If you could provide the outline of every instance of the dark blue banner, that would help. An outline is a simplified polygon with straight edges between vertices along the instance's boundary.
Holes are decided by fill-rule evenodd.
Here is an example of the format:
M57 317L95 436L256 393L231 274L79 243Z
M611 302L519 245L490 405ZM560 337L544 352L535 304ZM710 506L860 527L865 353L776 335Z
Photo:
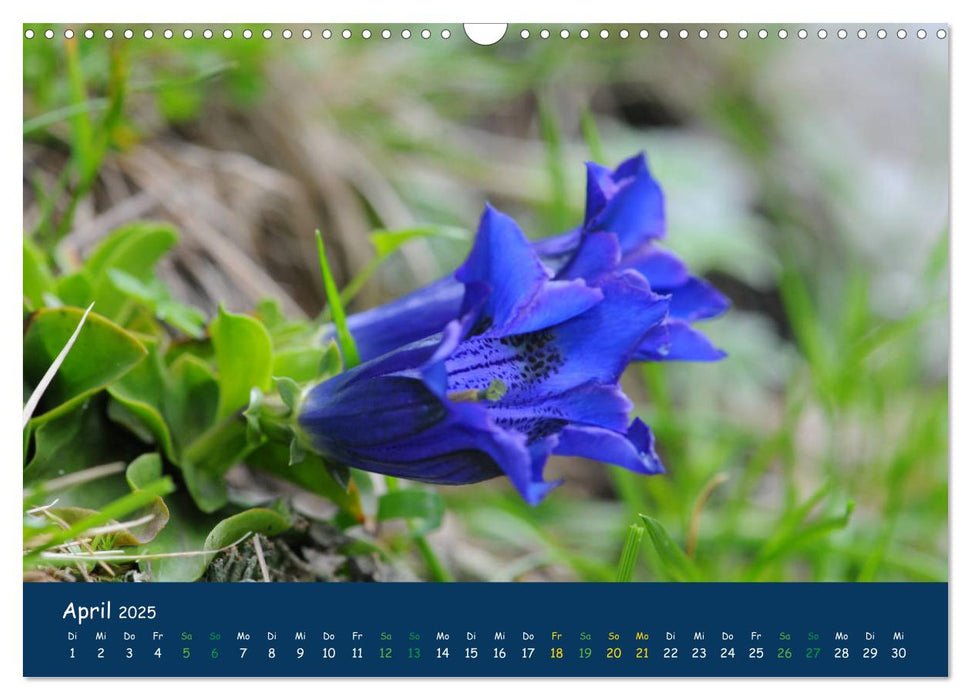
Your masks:
M948 674L947 584L564 584L306 584L80 584L24 584L24 675L30 676L943 676Z

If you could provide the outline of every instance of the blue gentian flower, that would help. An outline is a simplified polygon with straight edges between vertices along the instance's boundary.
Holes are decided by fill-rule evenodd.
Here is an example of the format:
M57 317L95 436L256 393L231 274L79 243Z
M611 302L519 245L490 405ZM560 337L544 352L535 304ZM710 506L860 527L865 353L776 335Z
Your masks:
M390 351L315 386L306 392L296 420L305 442L327 458L368 471L430 483L465 485L505 474L528 503L535 504L556 484L544 480L543 467L551 454L584 456L648 475L663 471L650 429L638 419L628 422L632 405L619 386L619 377L632 358L652 342L665 343L670 298L655 293L641 274L632 270L606 270L593 286L581 277L559 278L548 270L512 218L486 207L469 258L454 276L462 291L455 317L435 334Z
M587 196L584 223L580 228L533 243L533 248L557 280L585 279L590 285L618 270L631 269L640 272L656 293L670 295L669 318L665 321L664 343L652 339L635 352L634 359L657 361L714 361L725 355L691 324L718 316L728 308L728 301L718 290L700 278L691 275L683 261L656 243L666 235L663 193L651 175L644 155L640 154L622 163L614 171L594 163L587 163ZM348 317L348 325L363 359L380 356L396 348L438 332L460 312L465 287L453 276L448 276L383 305ZM325 341L335 337L335 328L329 324L323 331Z

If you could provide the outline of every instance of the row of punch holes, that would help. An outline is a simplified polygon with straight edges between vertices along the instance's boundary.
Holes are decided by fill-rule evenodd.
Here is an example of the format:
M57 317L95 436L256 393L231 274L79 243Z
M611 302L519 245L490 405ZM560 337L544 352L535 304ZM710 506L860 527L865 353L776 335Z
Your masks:
M607 40L613 33L607 28L592 32L587 29L581 29L573 33L568 29L562 29L556 33L544 28L534 35L544 40L557 36L561 39L568 39L575 36L585 40L595 35ZM733 31L723 28L716 31L702 28L695 31L696 38L705 39L716 37L723 40L734 36L743 40L752 36L748 29L743 28ZM298 35L305 39L311 39L316 35L309 27L295 33L290 27L279 30L279 36L288 41ZM661 39L676 37L687 40L693 34L687 28L676 31L661 28L655 35ZM615 30L618 38L625 39L635 36L646 40L652 35L649 29L632 30L624 29ZM320 33L320 38L327 39L338 37L351 40L356 34L351 28L335 32L330 29L323 29ZM177 33L170 28L157 32L149 27L140 32L143 38L150 39L160 36L165 39L172 39ZM358 29L358 36L366 40L378 35L384 39L391 39L396 32L386 28L374 34L370 29ZM247 27L239 33L246 40L260 35L265 39L272 39L276 34L269 28L255 32ZM81 35L86 39L94 39L98 33L89 28L77 33L71 28L63 29L63 37L69 40ZM26 40L42 36L49 40L57 37L57 32L49 28L40 33L28 28L24 34ZM207 40L221 35L207 27L197 34ZM136 33L132 28L118 30L118 35L127 39L133 39ZM401 39L409 39L416 35L408 27L399 31ZM848 30L841 28L833 32L838 39L845 39L851 34ZM430 39L434 33L426 27L416 33L423 39ZM877 39L885 39L891 34L882 27L874 32ZM818 39L825 39L831 36L828 30L821 28L814 33ZM753 34L760 39L767 39L771 34L764 27ZM192 29L186 28L180 32L183 38L190 39L197 35ZM803 28L793 33L800 39L808 39L810 31ZM113 39L116 34L115 30L106 27L102 32L105 39ZM783 28L773 33L780 39L789 38L790 32ZM861 28L855 32L858 39L866 39L871 34L865 29ZM452 37L451 29L445 28L438 32L441 38L446 40ZM220 33L224 39L233 39L234 31L227 28ZM525 28L520 31L520 37L525 40L534 36L530 30ZM901 27L895 33L899 39L906 39L909 32ZM919 39L925 39L929 33L922 28L913 33ZM939 39L947 38L947 32L944 28L937 30L936 35Z

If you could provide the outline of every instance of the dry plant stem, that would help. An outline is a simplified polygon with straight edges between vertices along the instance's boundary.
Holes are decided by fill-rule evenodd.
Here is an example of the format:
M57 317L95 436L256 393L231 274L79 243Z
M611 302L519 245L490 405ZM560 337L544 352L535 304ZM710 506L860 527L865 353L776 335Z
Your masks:
M64 490L71 487L124 471L126 467L125 462L114 462L92 467L41 483L37 488L24 490L24 500L31 499L36 493L51 493Z
M69 524L61 518L52 513L48 510L44 510L43 514L64 529L69 528ZM82 562L78 562L77 567L85 581L92 582L91 578ZM86 540L80 540L76 543L91 554L95 556L95 551ZM97 564L102 567L109 576L114 578L115 573L104 561L98 560ZM70 544L66 543L61 546L66 548Z
M61 351L54 360L29 398L23 410L23 416L22 429L25 429L33 413L47 388L75 342L94 304L93 301L85 311L75 330Z
M258 532L253 539L253 546L260 568L264 582L270 582L271 580L261 543L261 537Z
M699 531L701 514L714 489L723 483L728 480L728 475L722 471L712 476L710 480L706 483L698 497L692 509L686 544L686 553L689 558L693 558L695 548L697 541Z

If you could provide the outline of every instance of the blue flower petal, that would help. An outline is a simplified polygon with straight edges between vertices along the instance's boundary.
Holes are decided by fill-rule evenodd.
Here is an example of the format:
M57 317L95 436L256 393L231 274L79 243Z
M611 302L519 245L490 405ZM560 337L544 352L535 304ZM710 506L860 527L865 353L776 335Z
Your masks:
M655 290L670 289L688 283L690 275L686 264L672 252L653 244L649 244L625 256L620 263L622 267L636 270L644 276Z
M584 457L598 461L615 465L642 474L651 475L665 472L663 466L655 451L654 436L650 429L638 418L633 421L625 434L597 427L571 425L564 428L560 434L553 454Z
M671 294L670 313L672 317L690 322L717 317L726 311L730 305L729 300L713 286L704 280L692 276L685 284L672 288L657 287L658 293Z
M557 372L544 383L546 391L563 391L590 381L611 385L617 381L642 340L665 318L668 308L668 299L652 292L647 282L637 272L626 271L612 275L604 280L601 286L605 299L596 306L550 331L554 336L553 343L562 355L563 361Z
M643 341L634 357L635 360L659 361L686 361L709 362L722 359L727 355L724 351L714 346L707 337L684 321L676 319L670 319L665 325L667 330L669 342L666 347L659 347Z
M595 284L605 276L617 269L621 259L621 252L619 242L615 233L598 232L585 235L579 245L574 256L557 274L557 279L585 279L590 284Z
M482 310L488 326L493 334L524 333L553 325L581 313L598 303L603 293L580 280L568 281L550 281L550 275L513 219L487 205L483 214L473 248L467 260L454 276L468 286L475 283L488 285L489 293ZM467 298L463 303L463 312L468 311L469 303Z
M665 236L665 218L663 196L660 187L650 174L645 157L642 153L622 163L612 174L602 166L588 163L588 203L584 231L589 232L605 231L616 234L624 253L635 250L648 241Z
M503 399L488 405L487 409L497 425L506 429L515 430L526 435L529 443L558 431L565 423L578 423L597 426L615 430L625 430L632 405L618 385L601 385L591 382L564 393L531 400L521 397L514 397L510 400Z
M441 332L447 323L459 316L463 297L463 286L451 277L446 277L399 298L365 311L347 316L348 328L355 341L360 357L365 360L380 356L414 341ZM321 329L321 344L326 344L337 338L336 329L333 323L328 323Z

